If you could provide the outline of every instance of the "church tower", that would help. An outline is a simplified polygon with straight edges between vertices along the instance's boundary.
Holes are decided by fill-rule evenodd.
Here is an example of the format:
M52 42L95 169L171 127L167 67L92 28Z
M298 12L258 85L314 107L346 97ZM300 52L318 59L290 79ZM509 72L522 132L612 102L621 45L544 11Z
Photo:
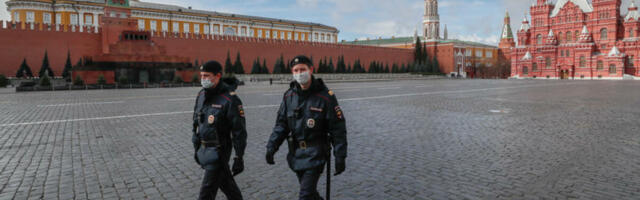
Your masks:
M508 49L514 47L515 47L515 43L512 31L510 24L510 17L508 12L507 11L504 19L504 23L502 31L501 38L499 45L500 50L501 49Z
M440 39L440 34L439 30L440 24L438 10L438 4L437 0L425 0L425 12L424 16L423 25L424 35L425 41L436 41Z

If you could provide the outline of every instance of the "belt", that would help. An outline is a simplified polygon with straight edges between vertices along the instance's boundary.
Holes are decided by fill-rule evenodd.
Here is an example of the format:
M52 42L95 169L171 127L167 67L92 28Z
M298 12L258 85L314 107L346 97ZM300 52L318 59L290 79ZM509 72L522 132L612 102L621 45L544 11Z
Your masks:
M201 140L201 145L205 147L205 148L208 147L215 147L219 148L220 147L220 143L219 142L214 140L215 141L209 141Z
M308 147L319 146L324 143L318 141L306 141L302 140L304 141L298 141L298 146L299 148L304 150L308 148Z

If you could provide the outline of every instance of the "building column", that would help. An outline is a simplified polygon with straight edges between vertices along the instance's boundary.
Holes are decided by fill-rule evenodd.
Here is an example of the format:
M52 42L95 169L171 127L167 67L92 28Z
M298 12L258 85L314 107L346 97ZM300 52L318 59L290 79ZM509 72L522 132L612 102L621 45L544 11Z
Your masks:
M224 34L224 29L223 31L224 26L223 22L220 22L219 27L219 34L222 35Z
M241 36L241 26L239 23L237 26L237 36Z
M213 22L209 22L209 34L212 35L214 34L213 29Z
M80 32L83 32L83 28L85 24L84 23L84 15L85 13L81 11L79 11L78 14L78 24L80 28Z
M93 15L93 23L95 30L95 32L98 32L99 25L98 21L99 17L98 18L99 14L100 13L94 12Z

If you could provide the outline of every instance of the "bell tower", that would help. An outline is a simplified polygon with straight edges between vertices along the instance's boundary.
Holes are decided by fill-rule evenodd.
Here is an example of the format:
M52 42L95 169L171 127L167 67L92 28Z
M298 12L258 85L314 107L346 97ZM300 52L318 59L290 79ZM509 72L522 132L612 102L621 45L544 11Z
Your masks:
M440 35L439 28L440 24L438 10L438 4L437 0L425 0L425 13L423 19L423 25L424 35L425 41L436 41L440 39Z

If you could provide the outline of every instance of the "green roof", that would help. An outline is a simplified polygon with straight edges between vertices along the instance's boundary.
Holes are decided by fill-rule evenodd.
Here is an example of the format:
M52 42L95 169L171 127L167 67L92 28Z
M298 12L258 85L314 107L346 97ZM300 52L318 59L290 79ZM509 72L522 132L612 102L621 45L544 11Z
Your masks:
M413 37L398 37L396 38L390 38L380 39L366 40L348 41L342 42L342 44L363 45L369 45L371 46L376 45L397 44L413 43L414 42Z
M414 43L414 37L399 37L395 38L377 39L369 40L347 41L341 43L344 44L361 45L374 46L394 44L401 44ZM490 47L497 47L495 46L489 45L481 43L468 41L464 41L455 39L451 39L447 40L442 40L437 43L443 44L447 44L450 43L467 45L471 46Z

